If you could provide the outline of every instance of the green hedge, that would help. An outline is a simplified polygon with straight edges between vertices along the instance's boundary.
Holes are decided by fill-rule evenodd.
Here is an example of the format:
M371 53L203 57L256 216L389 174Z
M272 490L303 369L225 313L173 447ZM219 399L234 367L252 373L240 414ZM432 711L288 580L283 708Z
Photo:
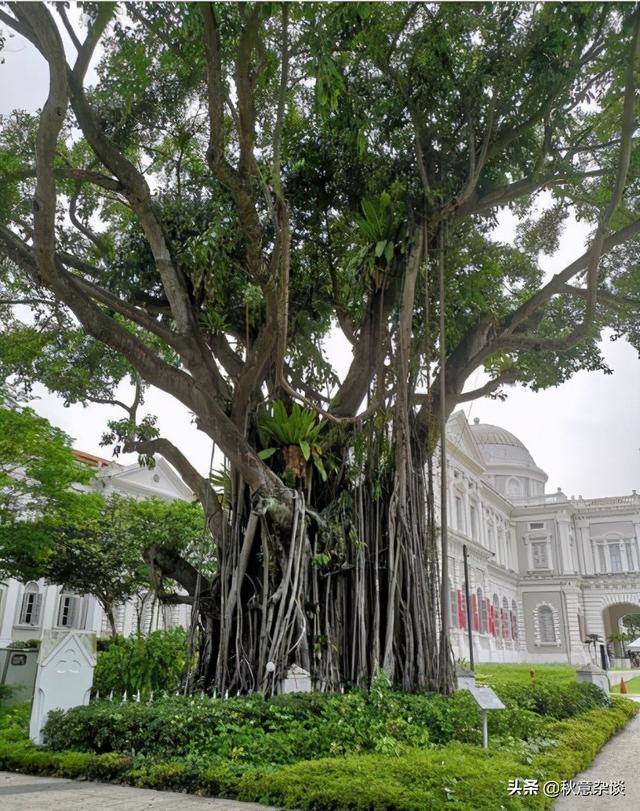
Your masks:
M527 682L509 681L498 678L488 678L486 682L492 685L507 707L525 709L537 714L559 720L563 720L599 707L608 706L609 698L600 688L593 684L572 681L568 683L536 680Z
M229 760L260 765L280 765L314 758L366 752L391 753L405 746L423 747L426 743L445 744L453 740L473 744L481 743L479 714L475 702L466 691L448 698L432 694L402 694L380 687L369 694L357 691L342 695L304 694L280 696L268 701L259 696L222 700L176 697L159 699L149 703L100 701L62 713L52 713L45 729L45 741L52 750L73 749L100 753L114 751L139 754L162 759L187 756L206 757L216 762ZM609 704L607 696L595 686L575 683L569 685L537 684L504 686L498 691L509 709L490 715L490 734L525 740L544 737L549 720L559 720Z
M626 725L640 709L639 705L632 701L614 697L608 710L594 710L571 719L556 723L549 727L549 734L555 738L555 745L547 751L541 753L533 759L532 765L549 779L568 780L588 766L607 740Z
M573 719L554 723L551 729L556 741L545 752L536 755L528 765L504 752L488 752L458 743L429 751L408 753L397 759L366 756L319 760L284 767L273 773L246 775L239 785L237 798L275 804L304 811L327 811L335 809L427 809L484 809L491 811L496 808L550 807L554 801L541 794L524 797L508 797L507 780L517 778L533 778L541 781L570 779L587 766L606 741L626 724L639 709L633 702L616 700L611 707L594 710Z
M553 802L541 794L528 797L509 797L507 792L508 779L568 780L585 767L608 739L628 722L639 709L635 703L616 698L610 707L597 709L568 720L551 723L546 729L554 736L544 750L526 759L505 751L484 751L474 746L454 742L442 747L403 751L402 756L375 754L307 761L274 769L253 769L237 775L230 766L220 767L202 762L176 759L164 762L136 761L122 755L81 752L55 752L38 749L27 743L0 741L0 769L47 775L112 780L151 788L180 790L273 804L302 811L322 811L368 809L404 811L462 809L492 810L498 808L548 808Z

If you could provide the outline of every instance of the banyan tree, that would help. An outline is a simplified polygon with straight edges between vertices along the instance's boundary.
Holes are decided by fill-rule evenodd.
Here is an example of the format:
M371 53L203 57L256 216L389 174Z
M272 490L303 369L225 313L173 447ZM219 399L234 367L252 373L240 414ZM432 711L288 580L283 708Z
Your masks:
M638 345L640 153L637 132L640 15L632 4L552 3L226 3L8 3L0 9L4 44L21 40L48 69L43 109L6 115L0 133L0 252L3 373L28 388L36 380L71 402L119 405L123 418L110 421L104 442L149 461L160 454L178 470L203 505L210 539L200 549L176 550L170 538L144 552L162 599L193 606L193 685L217 691L272 691L291 663L303 665L321 689L368 681L380 667L400 688L451 690L454 670L447 636L446 545L436 495L440 426L457 405L517 383L536 389L559 384L578 370L605 368L599 345L603 331ZM162 436L144 401L149 386L168 393L191 413L225 462L212 476L196 469L187 451ZM588 240L567 266L545 275L539 257L556 251L572 218L587 224ZM507 209L516 225L513 239L501 240L495 225ZM467 382L479 369L485 382L473 391Z

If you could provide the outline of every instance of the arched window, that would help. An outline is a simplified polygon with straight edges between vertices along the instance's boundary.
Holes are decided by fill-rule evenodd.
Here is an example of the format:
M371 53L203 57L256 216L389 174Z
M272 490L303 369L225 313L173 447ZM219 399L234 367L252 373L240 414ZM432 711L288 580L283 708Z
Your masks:
M449 589L449 617L450 627L454 628L458 627L458 603L457 592L453 587L450 577L448 581Z
M501 631L500 627L499 618L499 600L498 596L494 592L492 604L493 618L493 632L494 636L499 636Z
M35 582L30 582L25 586L19 618L19 624L34 627L40 626L40 620L42 597L38 586Z
M507 484L507 497L519 498L523 495L523 490L521 481L514 477L509 477Z
M482 588L479 587L477 590L477 598L479 617L479 630L482 634L487 632L487 606L485 601L483 597L483 593Z
M518 640L518 612L516 600L512 600L511 607L511 636L513 640Z
M537 612L539 639L541 645L556 644L557 640L553 610L550 605L543 604L538 607Z
M502 637L508 640L512 637L510 631L509 604L507 598L505 597L502 602L501 623L502 633Z

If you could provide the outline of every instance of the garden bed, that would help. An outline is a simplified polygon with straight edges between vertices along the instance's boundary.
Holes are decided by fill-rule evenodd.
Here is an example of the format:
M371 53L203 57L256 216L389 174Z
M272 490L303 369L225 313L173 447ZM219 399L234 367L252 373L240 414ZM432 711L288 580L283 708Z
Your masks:
M491 715L491 750L481 750L479 717L469 693L459 693L450 698L433 695L407 695L391 691L380 682L367 694L360 692L331 696L316 694L282 696L269 701L256 697L221 700L170 697L147 703L101 701L52 717L46 731L48 749L36 748L25 738L25 714L6 714L0 726L0 768L29 773L120 782L142 787L177 790L261 802L292 809L478 809L546 807L552 802L542 795L509 797L506 784L512 779L567 780L586 767L605 742L628 722L639 707L618 697L610 702L598 688L564 680L557 671L536 674L535 683L504 671L484 675L495 684L508 709Z

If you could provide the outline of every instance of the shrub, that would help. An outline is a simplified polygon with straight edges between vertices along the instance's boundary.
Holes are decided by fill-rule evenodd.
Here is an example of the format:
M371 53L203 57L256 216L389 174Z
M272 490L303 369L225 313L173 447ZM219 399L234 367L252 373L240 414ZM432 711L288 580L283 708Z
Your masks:
M100 701L62 713L51 713L45 729L46 744L57 751L70 747L83 751L115 751L167 758L203 755L218 762L225 760L261 765L293 763L300 760L362 752L397 753L404 747L423 747L429 742L442 745L454 740L472 744L481 743L480 715L472 696L463 690L449 697L433 694L406 694L393 691L383 684L375 683L370 693L355 690L343 695L309 694L285 695L266 701L259 695L226 700L177 696L161 698L149 703ZM609 700L596 686L575 683L571 684L519 684L498 688L508 710L489 714L490 735L529 741L546 737L548 723L607 705Z
M396 809L400 811L437 811L447 809L487 809L519 807L518 798L513 802L507 795L505 775L524 778L524 766L509 755L485 751L468 745L451 744L446 747L432 750L406 752L401 758L367 755L311 761L284 767L275 772L247 774L238 783L238 799L262 802L301 810L358 809Z
M28 740L28 729L30 713L30 705L24 705L14 706L10 708L0 707L0 740L7 741L13 741Z
M238 783L237 798L307 811L332 811L336 809L389 809L444 811L448 809L474 809L478 811L492 811L497 808L549 808L555 801L542 795L508 797L507 786L509 779L569 780L585 767L609 738L625 725L640 708L632 702L615 699L610 707L597 709L568 720L556 722L548 728L554 737L544 751L525 762L512 753L481 750L475 747L454 743L433 750L405 752L401 758L364 756L303 762L267 773L259 771L245 775Z
M263 764L291 763L303 759L361 751L399 752L402 747L427 745L428 730L403 703L402 695L386 691L368 694L358 691L343 695L280 696L269 701L257 696L225 700L204 698L165 697L151 703L98 701L84 707L50 713L44 732L47 745L56 751L71 747L84 751L118 751L165 757L202 755L212 759Z
M28 739L17 742L0 739L0 770L11 771L19 771L31 774L71 778L79 778L109 781L121 778L132 767L132 758L112 753L99 755L82 752L52 752L36 748Z
M184 672L186 657L186 634L182 628L168 631L155 631L145 636L117 637L99 653L94 676L94 691L103 696L109 695L112 691L115 696L123 696L125 692L130 696L140 693L143 698L149 698L152 693L175 692L179 686Z
M549 732L556 740L554 747L534 758L532 765L546 775L547 779L568 780L588 765L607 740L626 725L640 709L634 702L614 697L608 710L593 710L571 719L556 723L549 728Z
M610 697L594 684L577 682L565 684L559 683L541 683L537 682L526 684L508 684L504 683L496 688L496 692L508 707L524 709L540 715L560 720L601 707L607 707L610 702Z
M0 733L0 768L36 774L109 780L158 789L171 789L275 804L281 807L319 811L339 809L374 809L378 811L470 809L489 811L495 809L548 808L554 801L541 795L508 797L507 788L508 779L568 780L587 765L602 745L638 711L638 705L623 699L614 699L610 707L597 709L568 720L549 723L548 728L552 735L538 751L531 744L525 759L520 751L482 750L475 746L454 742L443 746L419 749L403 749L401 758L394 754L363 754L303 761L277 768L255 768L252 764L242 765L231 760L215 763L208 757L172 758L158 761L147 757L134 759L113 753L57 752L38 749L24 739L17 744L4 741ZM302 717L318 710L317 699L284 697L276 702L252 702L256 715L279 704L278 711Z

